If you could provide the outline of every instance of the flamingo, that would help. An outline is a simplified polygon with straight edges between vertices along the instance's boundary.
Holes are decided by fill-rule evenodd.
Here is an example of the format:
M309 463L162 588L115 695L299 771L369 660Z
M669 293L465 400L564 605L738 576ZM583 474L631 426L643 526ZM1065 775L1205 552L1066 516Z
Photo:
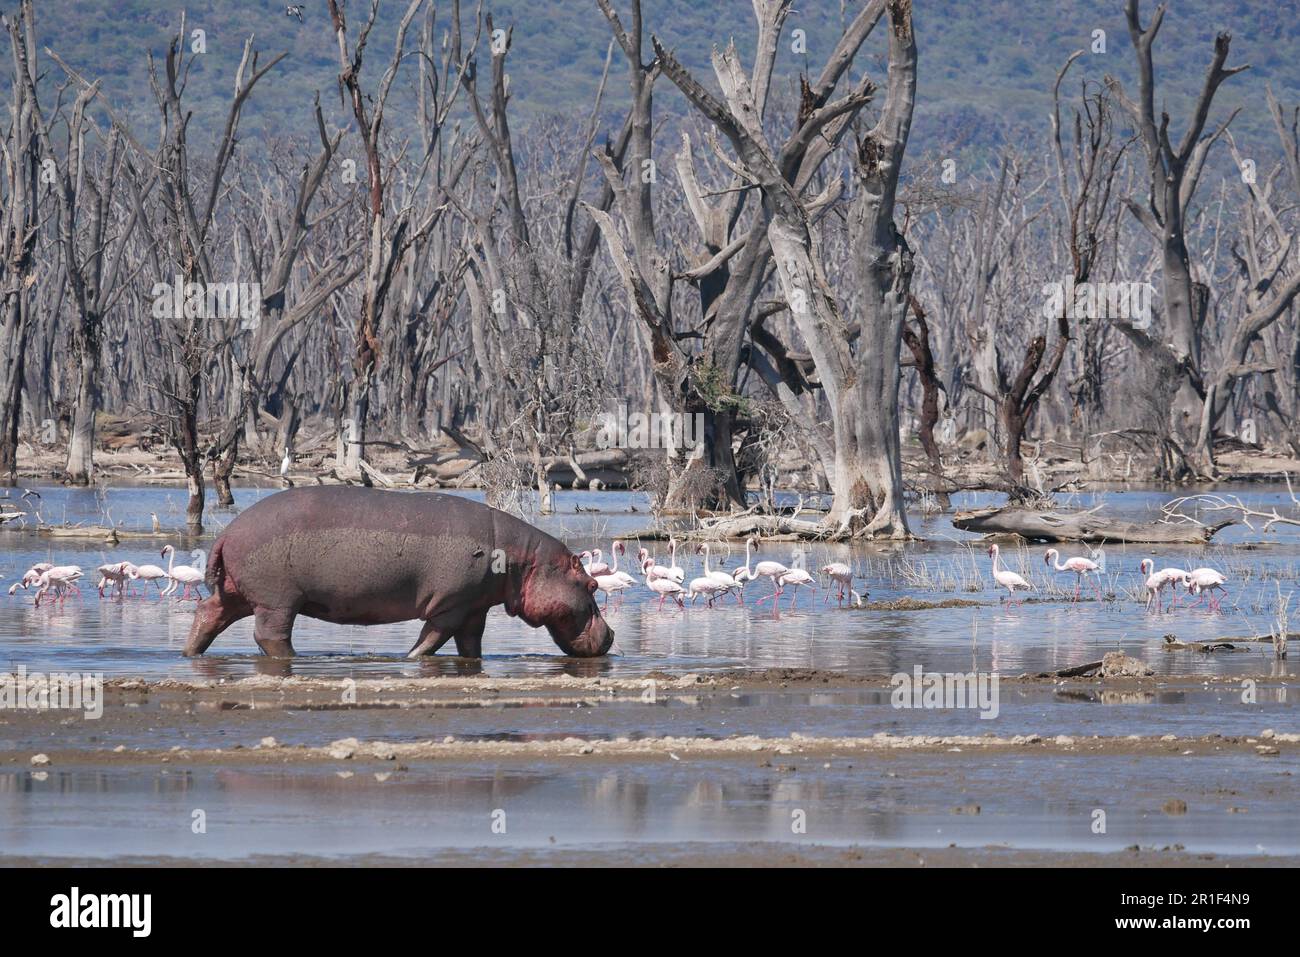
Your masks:
M1006 587L1009 593L1008 598L1005 603L1009 605L1014 602L1015 589L1031 590L1033 587L1028 581L1018 574L1009 570L1000 568L999 561L1000 547L996 544L991 544L987 552L992 559L994 579L1000 587ZM1020 604L1024 604L1022 599Z
M590 552L584 552L583 555L588 557L590 561L586 568L588 574L594 578L603 575L609 575L612 571L611 567L603 561L602 552L600 549L595 549Z
M706 575L691 579L686 592L691 596L692 607L700 596L706 597L708 607L713 607L713 600L726 592L729 588L716 579Z
M1228 581L1221 572L1209 567L1201 567L1187 574L1186 585L1189 593L1197 595L1197 599L1189 607L1199 604L1202 597L1201 592L1220 592L1217 596L1212 594L1208 606L1210 610L1221 610L1221 599L1228 594L1222 586Z
M773 583L774 591L771 595L760 598L759 602L770 598L777 599L782 593L782 589L778 579L791 570L780 563L773 561L760 561L754 568L753 577L769 577ZM748 560L748 541L747 543L747 562ZM758 545L755 541L755 549L757 550Z
M12 585L9 590L9 595L13 596L20 587L25 590L31 586L38 583L41 575L45 572L54 567L52 563L43 562L35 564L25 572L20 581Z
M131 572L136 566L129 562L119 562L100 566L97 570L100 578L97 586L100 598L104 598L104 590L106 586L111 587L116 586L118 599L122 597L127 587L126 583L132 579Z
M797 588L804 585L816 585L816 580L807 570L800 568L795 568L789 570L779 577L779 587L782 592L786 586L791 586L794 590L789 608L793 609L798 595Z
M175 550L173 546L167 545L161 550L161 556L168 557L169 561L166 575L172 581L163 592L164 595L174 593L178 585L185 586L179 600L189 600L191 587L197 591L197 585L204 580L204 573L194 567L185 565L174 566L174 556Z
M737 592L738 600L743 604L743 591L744 587L748 582L753 581L756 576L755 572L750 568L750 551L752 547L757 547L757 543L755 539L751 537L746 539L746 558L744 566L738 568L734 574L734 578L740 586L740 591Z
M1144 583L1148 591L1147 607L1149 611L1154 597L1157 614L1161 611L1160 593L1167 587L1171 587L1171 609L1177 606L1177 593L1176 589L1179 584L1186 584L1188 573L1182 569L1172 568L1163 569L1158 572L1154 570L1154 561L1150 559L1144 559L1140 564L1140 571L1147 576Z
M621 576L611 574L607 575L595 576L597 587L605 596L605 601L603 607L608 607L610 594L620 593L621 602L621 592L631 586L635 581L625 574Z
M168 578L168 572L157 565L145 564L146 565L132 566L135 572L129 573L132 580L143 580L147 583L153 581L158 588L160 600L165 590L160 580Z
M39 576L39 588L35 596L35 605L39 606L41 597L53 588L61 605L66 598L67 591L70 589L80 597L80 592L75 583L84 574L79 566L72 565L68 566L52 566Z
M1156 612L1160 613L1160 593L1168 581L1160 574L1154 573L1154 560L1145 558L1140 564L1140 571L1145 577L1144 584L1148 593L1146 606L1149 613L1154 600Z
M644 575L649 562L648 577L654 579L664 578L681 584L684 578L684 573L674 575L674 569L669 567L656 564L654 559L646 549L643 547L638 549L638 560L642 567Z
M696 551L704 555L704 577L714 580L722 587L724 593L728 591L735 591L738 603L742 603L740 595L744 583L723 570L710 570L709 564L711 549L709 543L702 543Z
M1058 572L1069 571L1076 574L1076 588L1074 592L1073 600L1078 601L1084 574L1097 574L1100 570L1100 565L1090 559L1077 556L1068 558L1062 565L1057 548L1047 549L1043 561ZM1099 601L1103 600L1098 583L1094 581L1094 587Z
M852 587L854 577L850 565L843 563L836 562L827 564L820 569L821 573L829 577L838 584L838 591L837 600L841 605L847 589L854 607L861 605L862 601L861 597ZM829 601L830 588L827 588L826 601Z
M669 547L670 555L669 577L679 583L683 582L685 577L685 573L684 569L676 564L677 544L675 538L670 538L670 543Z
M653 560L648 557L642 567L647 587L660 596L658 608L662 609L665 598L672 597L679 607L685 608L681 596L683 589L679 583L667 577L654 577L651 573L654 568L659 567L653 565Z
M1184 569L1173 567L1163 569L1157 573L1170 588L1171 600L1171 609L1178 608L1178 593L1177 589L1180 585L1186 587L1188 583L1189 573Z
M625 546L623 542L619 541L614 541L611 549L613 556L613 563L609 574L622 580L629 586L636 584L636 579L626 572L619 571L618 566L619 556L625 553Z

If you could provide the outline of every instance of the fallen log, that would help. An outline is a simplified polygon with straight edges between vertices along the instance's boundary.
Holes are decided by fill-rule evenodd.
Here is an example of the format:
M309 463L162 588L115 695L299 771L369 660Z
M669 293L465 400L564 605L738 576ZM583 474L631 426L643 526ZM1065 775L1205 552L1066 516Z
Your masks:
M1231 519L1212 525L1181 524L1164 522L1136 523L1109 519L1096 514L1100 507L1085 512L1067 513L1034 510L1016 506L1003 506L957 512L951 523L959 530L990 534L1018 535L1027 540L1047 542L1191 544L1205 544L1221 529L1235 523Z

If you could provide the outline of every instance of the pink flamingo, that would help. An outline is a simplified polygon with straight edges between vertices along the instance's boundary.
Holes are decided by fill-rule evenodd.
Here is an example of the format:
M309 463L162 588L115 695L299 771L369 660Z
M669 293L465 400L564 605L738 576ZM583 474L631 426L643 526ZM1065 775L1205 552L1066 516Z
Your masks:
M7 593L12 597L20 587L26 590L31 586L39 583L40 577L43 573L54 567L52 563L44 562L35 564L26 571L19 582L12 585Z
M1221 611L1221 599L1227 595L1226 590L1222 587L1228 579L1220 572L1210 567L1203 567L1194 570L1187 575L1187 588L1189 593L1197 596L1197 600L1188 606L1193 607L1201 602L1203 591L1211 593L1208 608L1212 611Z
M787 571L779 577L779 586L782 592L786 586L792 587L793 591L790 609L793 610L798 596L797 590L800 586L816 584L816 580L807 570L800 568L795 568Z
M1170 587L1172 596L1170 609L1177 608L1177 585L1186 583L1188 573L1182 569L1168 568L1155 572L1154 561L1150 559L1144 559L1140 564L1140 571L1147 576L1144 583L1148 591L1147 608L1150 612L1153 599L1156 613L1162 612L1160 595L1166 587Z
M53 587L60 606L66 598L67 592L71 590L80 597L80 592L75 583L84 574L79 566L71 566L54 566L48 569L40 575L39 582L40 586L35 596L34 604L38 607L43 596Z
M1177 609L1179 599L1178 586L1187 586L1189 574L1186 570L1169 566L1158 573L1170 587L1171 602L1170 609Z
M751 537L746 540L745 564L736 570L733 577L740 587L737 593L738 602L743 603L743 589L746 584L755 579L756 575L750 566L750 549L758 546L755 539Z
M1148 593L1146 605L1147 611L1151 612L1153 601L1158 614L1161 610L1161 602L1160 595L1167 582L1163 575L1154 573L1154 560L1145 558L1140 564L1140 571L1145 577L1144 584Z
M680 584L668 577L653 577L650 572L653 567L652 560L648 558L642 568L646 578L646 584L648 588L660 596L659 601L659 608L662 609L664 600L671 596L680 608L685 608L681 597L682 589Z
M1047 549L1043 561L1058 572L1069 571L1076 574L1076 587L1073 597L1074 602L1079 599L1082 581L1085 574L1095 574L1099 572L1100 568L1099 564L1089 559L1077 556L1068 558L1062 565L1057 548ZM1103 600L1098 583L1094 579L1093 584L1099 601Z
M629 574L618 570L619 556L625 554L625 547L622 541L615 541L612 546L613 562L609 574L622 580L629 586L636 584L636 579Z
M728 587L717 580L706 575L692 579L687 588L687 592L691 597L692 607L700 596L706 597L708 607L713 608L713 600L726 592Z
M766 596L757 600L760 602L769 598L778 599L783 591L778 579L791 570L780 563L773 561L760 561L754 568L754 577L769 577L773 584L774 588L772 595ZM757 542L754 550L758 549Z
M159 588L159 599L161 599L165 589L161 582L166 576L166 568L160 568L153 564L138 564L135 568L133 579L145 582L144 589L148 590L149 580ZM168 585L173 584L169 581Z
M1009 594L1003 604L1023 604L1023 599L1018 603L1013 602L1016 589L1031 590L1033 586L1028 581L1018 574L1009 570L1000 568L999 561L1000 547L996 544L991 544L987 552L992 559L993 569L993 576L998 585L1007 589Z
M131 571L137 567L129 562L119 562L100 566L97 570L100 577L97 587L100 598L104 597L104 588L116 586L117 593L116 597L120 600L128 587L128 583L132 578Z
M670 556L669 577L679 583L683 582L685 577L685 570L676 563L677 544L675 538L670 538Z
M847 589L853 605L858 607L862 602L861 596L851 587L854 579L851 567L847 564L836 562L821 567L820 571L838 585L838 591L837 600L841 605ZM828 586L825 599L828 603L831 590Z
M739 581L730 574L722 570L710 570L709 565L711 548L708 542L701 544L697 549L697 553L703 555L704 577L711 579L721 585L723 595L727 591L734 591L736 595L738 604L742 603L740 595L744 583Z
M593 578L598 576L611 574L612 570L611 567L603 561L601 549L595 549L589 552L582 552L583 556L589 558L589 564L586 565L586 570Z
M162 550L161 555L169 559L167 577L172 581L163 592L164 595L174 594L178 585L184 585L183 591L179 599L183 601L191 599L190 592L193 587L197 593L197 586L204 581L204 573L193 567L185 565L174 566L174 556L175 550L173 546L167 545ZM203 596L199 592L194 600L198 600Z
M605 596L603 607L607 608L609 603L609 595L614 594L619 594L620 605L622 598L621 593L634 582L626 575L620 576L611 574L609 575L595 576L597 587Z
M659 565L646 549L643 547L638 550L638 560L643 570L643 574L647 574L649 578L654 579L664 578L681 584L684 578L684 571L680 574L674 574L675 571L679 572L682 570ZM649 564L647 573L647 561Z

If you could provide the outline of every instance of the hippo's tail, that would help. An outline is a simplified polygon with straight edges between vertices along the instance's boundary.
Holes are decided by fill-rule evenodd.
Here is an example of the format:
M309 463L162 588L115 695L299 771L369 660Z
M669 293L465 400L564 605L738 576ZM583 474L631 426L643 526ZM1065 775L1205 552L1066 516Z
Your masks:
M211 594L217 594L219 584L224 575L224 562L222 552L225 538L219 538L215 544L206 564L204 582Z

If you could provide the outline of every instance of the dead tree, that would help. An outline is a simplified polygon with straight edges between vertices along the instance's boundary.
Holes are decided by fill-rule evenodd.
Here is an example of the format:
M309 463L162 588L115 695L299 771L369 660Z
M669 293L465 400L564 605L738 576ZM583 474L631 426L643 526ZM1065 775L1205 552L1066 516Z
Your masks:
M1113 95L1132 117L1147 154L1151 189L1146 204L1127 199L1127 208L1160 247L1164 290L1165 330L1155 337L1127 322L1116 323L1167 379L1178 384L1170 411L1170 434L1186 450L1193 471L1209 471L1208 451L1197 440L1206 396L1201 353L1208 289L1193 279L1186 238L1189 209L1210 148L1223 135L1236 112L1208 136L1203 136L1214 97L1223 81L1249 67L1226 67L1231 37L1227 32L1216 35L1212 60L1186 129L1177 146L1171 138L1168 113L1155 113L1155 81L1152 49L1167 8L1160 3L1145 29L1141 23L1138 0L1126 0L1125 12L1138 66L1139 80L1136 101L1127 96L1118 80L1108 75L1105 82Z
M3 134L3 172L0 178L0 293L4 299L0 311L0 482L11 485L16 481L18 437L28 333L31 321L32 287L35 282L35 252L40 221L38 187L40 168L40 148L38 138L38 108L31 95L38 79L32 0L24 0L16 16L5 15L2 20L10 40L11 58L9 123Z
M1061 134L1060 109L1060 86L1070 67L1083 51L1072 54L1058 73L1053 89L1052 148L1060 196L1064 243L1071 263L1071 290L1092 281L1094 267L1101 253L1101 228L1106 219L1116 172L1126 146L1114 146L1109 104L1104 91L1089 92L1085 84L1080 105L1074 112L1071 156L1067 157ZM1002 396L1001 411L1004 428L1008 477L1014 488L1023 486L1024 472L1021 447L1027 426L1059 370L1072 335L1069 304L1062 302L1063 307L1055 318L1056 336L1049 354L1046 334L1038 334L1030 343L1020 369ZM1084 322L1097 322L1101 317L1085 317Z
M255 418L272 384L270 374L277 348L289 332L320 312L322 305L362 272L364 237L322 258L307 257L307 272L295 286L291 281L313 228L349 205L341 201L316 218L311 218L313 204L335 156L344 132L328 133L318 100L314 110L320 150L302 170L296 188L289 194L283 208L264 196L264 210L258 222L259 237L253 235L251 225L246 223L243 230L245 245L251 252L252 270L262 294L258 316L239 327L251 326L241 356L233 359L239 375L231 387L238 392L231 411L212 443L209 454L219 505L234 505L230 479L247 422ZM264 255L258 252L263 236L272 244ZM292 434L284 436L287 455ZM234 336L227 340L228 349L234 346Z
M1251 204L1241 217L1247 241L1240 250L1234 244L1233 251L1247 285L1245 297L1229 320L1219 361L1206 367L1204 405L1197 438L1200 460L1214 473L1214 436L1239 382L1255 375L1270 375L1278 371L1278 365L1268 357L1262 334L1290 308L1300 290L1300 269L1296 265L1297 234L1286 226L1273 198L1277 175L1260 184L1254 176L1245 178ZM1266 98L1280 138L1285 160L1278 173L1285 169L1294 197L1300 197L1300 143L1294 123L1288 130L1281 108L1269 89ZM1244 162L1229 134L1229 144L1237 165L1244 169Z
M868 7L841 40L822 78L805 99L796 130L780 151L773 149L760 123L754 87L741 69L734 45L713 54L714 71L726 101L720 102L656 41L655 48L665 74L727 138L738 155L737 173L764 196L767 240L785 298L817 369L833 423L834 467L830 482L834 496L826 530L831 537L876 536L903 538L909 535L903 500L898 405L902 332L907 309L913 255L893 219L899 173L914 107L917 53L909 0L887 2L889 65L886 95L877 124L856 140L856 193L848 211L861 313L852 330L828 281L810 225L818 209L839 193L837 184L811 200L802 195L803 187L876 89L866 78L838 100L829 99L839 76L881 14L879 7ZM862 23L874 8L874 18Z
M191 532L201 531L205 496L203 469L206 456L198 425L204 378L212 353L210 333L213 324L203 305L190 308L189 290L198 290L205 301L217 275L214 222L225 176L233 153L242 109L254 87L286 54L280 54L260 69L251 38L246 42L236 74L234 91L206 185L193 172L187 131L190 118L182 100L189 65L184 54L185 22L183 15L179 31L170 40L161 76L150 54L149 76L162 121L161 139L155 155L146 158L157 171L161 188L161 223L156 227L143 215L141 221L152 241L166 250L169 272L156 277L161 286L169 289L177 276L187 292L184 315L169 314L161 323L169 360L156 391L164 398L168 436L180 456L188 491L186 522ZM139 184L132 186L137 204L143 203Z
M99 407L101 344L104 316L121 297L127 277L123 270L130 241L140 216L135 207L126 214L125 224L112 224L113 193L124 166L121 130L111 126L97 170L87 162L87 107L99 93L97 84L83 87L73 104L66 131L66 154L61 159L56 152L39 109L35 88L29 77L28 90L35 112L43 151L57 173L58 241L75 312L71 337L73 359L76 364L76 385L64 481L85 486L92 478L96 412Z
M378 0L372 0L368 18L350 49L346 19L340 0L329 0L329 9L338 44L340 94L346 96L357 125L366 160L367 180L366 231L368 239L360 313L356 322L351 382L347 383L344 404L348 410L345 467L359 472L369 422L372 386L381 357L379 329L396 268L405 245L410 224L405 210L393 215L385 204L385 169L381 137L385 109L398 69L403 61L406 32L424 0L412 0L398 27L393 53L372 97L365 93L361 85L363 55L379 9ZM368 485L367 473L361 472Z

